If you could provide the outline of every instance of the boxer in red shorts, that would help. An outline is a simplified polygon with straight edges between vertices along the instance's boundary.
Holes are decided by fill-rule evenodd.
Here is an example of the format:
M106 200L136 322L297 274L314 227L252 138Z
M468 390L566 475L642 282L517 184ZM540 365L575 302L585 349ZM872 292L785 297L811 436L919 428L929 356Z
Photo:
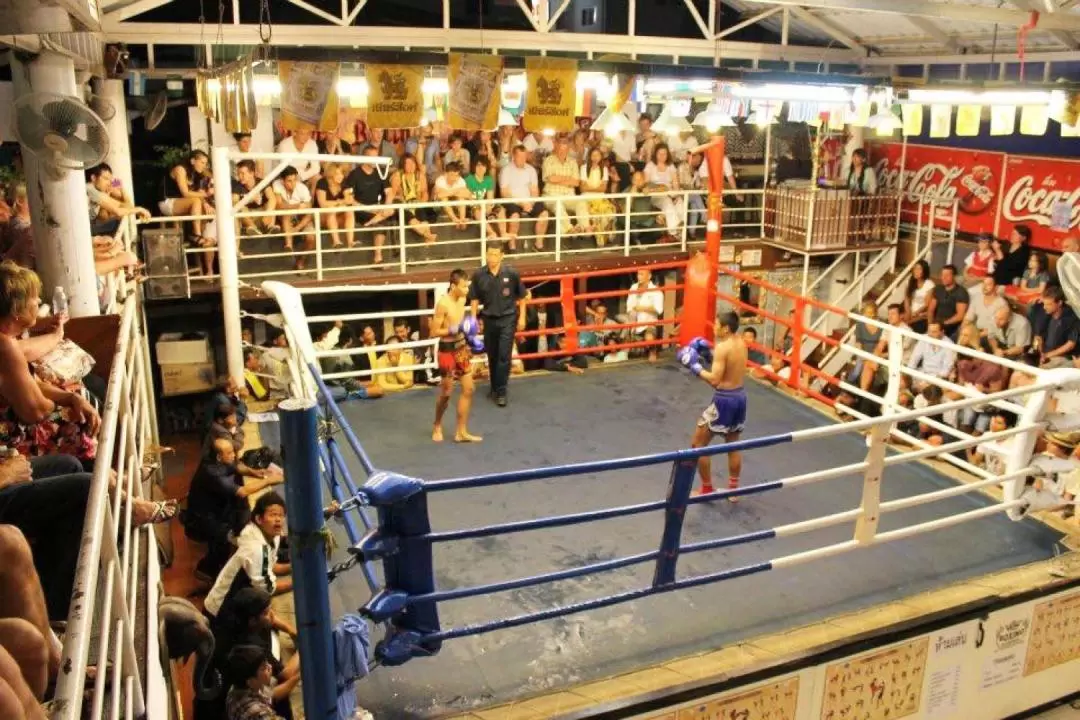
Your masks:
M461 391L457 406L457 424L454 436L455 442L480 442L482 438L468 432L468 421L474 390L474 382L471 365L473 344L481 341L476 338L476 319L466 316L466 298L469 286L468 276L463 270L455 269L450 273L449 292L438 300L431 325L431 335L439 339L438 354L438 363L441 379L437 401L432 439L436 442L443 442L442 419L449 405L455 381L461 381Z

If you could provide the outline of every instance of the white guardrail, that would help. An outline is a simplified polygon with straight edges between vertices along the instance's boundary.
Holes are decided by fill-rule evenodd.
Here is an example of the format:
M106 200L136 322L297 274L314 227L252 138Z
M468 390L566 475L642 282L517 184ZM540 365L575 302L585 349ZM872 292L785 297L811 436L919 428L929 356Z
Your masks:
M149 352L141 292L120 270L102 278L102 305L108 314L119 314L119 329L108 384L73 590L72 601L65 630L61 663L52 709L52 720L150 717L167 717L168 694L164 670L159 659L158 614L160 573L158 543L152 528L131 529L131 503L121 503L121 492L132 497L149 497L149 484L158 473L146 472L147 462L157 461L158 440ZM129 251L134 234L134 222L125 221L115 237ZM98 667L93 685L87 685L87 666ZM145 615L145 626L137 626L139 615Z

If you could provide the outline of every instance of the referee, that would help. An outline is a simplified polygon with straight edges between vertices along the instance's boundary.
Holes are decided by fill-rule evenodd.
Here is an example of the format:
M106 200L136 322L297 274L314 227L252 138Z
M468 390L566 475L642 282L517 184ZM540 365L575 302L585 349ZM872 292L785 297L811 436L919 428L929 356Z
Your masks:
M515 330L524 331L526 316L526 290L517 271L503 264L503 250L501 241L488 241L486 253L486 266L473 274L468 295L474 317L482 317L484 321L484 340L491 380L491 393L497 405L504 408L507 404L507 386L510 373ZM481 304L484 310L478 311Z

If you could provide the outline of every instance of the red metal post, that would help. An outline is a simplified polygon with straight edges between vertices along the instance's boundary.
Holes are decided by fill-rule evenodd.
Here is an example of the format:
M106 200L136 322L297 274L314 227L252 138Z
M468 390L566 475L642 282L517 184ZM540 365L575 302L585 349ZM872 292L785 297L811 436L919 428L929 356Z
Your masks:
M563 315L564 338L563 349L567 351L577 350L579 346L578 337L578 324L574 285L575 281L575 276L565 276L560 279L560 298Z
M801 348L804 332L804 325L806 304L803 298L799 297L794 300L793 318L790 327L792 338L791 356L789 360L790 370L790 376L787 384L794 389L800 389L801 383Z
M719 135L705 150L705 160L708 164L709 194L707 204L707 215L705 251L692 258L687 265L682 321L680 325L679 341L684 345L697 336L713 339L715 331L716 294L722 226L722 193L724 177L724 139Z

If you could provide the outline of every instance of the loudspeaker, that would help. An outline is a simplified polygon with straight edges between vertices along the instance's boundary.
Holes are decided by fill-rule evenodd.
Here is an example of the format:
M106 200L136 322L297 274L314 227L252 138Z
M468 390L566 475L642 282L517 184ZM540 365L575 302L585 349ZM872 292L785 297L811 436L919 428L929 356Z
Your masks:
M179 229L167 228L142 230L141 237L147 280L144 286L144 292L149 299L163 299L190 298L190 283L182 233Z

